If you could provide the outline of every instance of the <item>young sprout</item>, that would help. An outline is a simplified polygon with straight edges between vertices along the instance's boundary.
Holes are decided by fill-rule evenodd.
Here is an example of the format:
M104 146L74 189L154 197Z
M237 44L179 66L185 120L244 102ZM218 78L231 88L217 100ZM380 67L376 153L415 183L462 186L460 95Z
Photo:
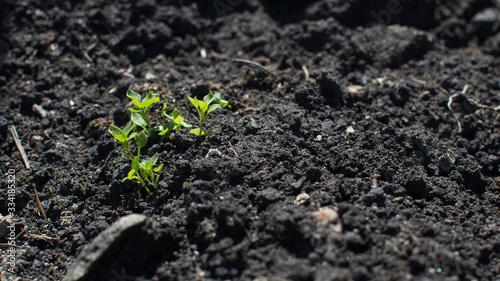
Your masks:
M160 126L160 132L158 135L162 136L167 137L173 132L177 132L183 128L189 128L193 126L183 121L186 120L181 116L180 112L176 107L173 111L171 116L166 113L167 109L167 105L165 102L163 105L163 111L162 109L161 117L170 119L173 122L170 122L164 125L165 126Z
M123 152L121 153L133 160L134 156L131 152L128 144L130 140L134 139L137 134L136 132L130 132L134 129L134 125L133 123L129 123L123 130L112 124L109 127L108 131L121 143L128 155Z
M198 100L197 97L192 98L188 96L189 101L193 104L199 114L200 124L199 128L192 129L190 132L198 136L203 136L208 137L212 131L208 130L203 132L203 127L207 118L208 114L221 107L226 107L230 109L231 107L228 101L222 99L219 93L214 94L211 92L205 96L202 100ZM213 101L216 104L212 104Z
M81 184L79 185L81 189L83 195L86 196L88 191L88 182L85 182L85 184Z
M128 89L127 93L127 97L131 99L134 105L133 107L129 109L131 113L131 119L133 124L140 127L146 130L151 130L151 124L149 116L150 106L160 101L159 94L155 94L151 91L142 99L140 95L131 89Z
M162 133L168 133L163 131L169 128L172 132L191 125L184 123L184 119L180 115L180 113L176 108L171 116L166 115L164 116L173 120L170 126L170 122L167 127L159 126L152 127L149 116L150 108L153 104L159 102L159 95L155 94L151 91L142 99L140 95L128 88L127 95L132 101L134 106L128 110L131 112L131 122L122 130L116 126L111 124L108 129L111 134L121 143L125 150L122 154L130 159L132 167L126 178L121 181L130 180L140 184L145 188L147 192L150 192L150 188L156 188L159 180L158 172L163 168L163 164L155 168L156 163L158 160L158 153L156 153L147 161L140 161L141 153L141 149L145 147L152 132L162 131ZM134 140L137 148L137 153L135 156L131 151L129 145L130 140ZM80 186L85 196L87 190L87 186ZM142 128L140 133L135 132L137 128Z
M140 162L139 157L135 157L132 161L131 165L132 167L128 174L128 176L121 181L130 180L140 184L145 188L148 193L150 192L150 187L156 188L159 180L159 176L157 173L162 169L164 165L162 164L154 169L154 166L158 160L158 153L155 153L148 161L144 161Z

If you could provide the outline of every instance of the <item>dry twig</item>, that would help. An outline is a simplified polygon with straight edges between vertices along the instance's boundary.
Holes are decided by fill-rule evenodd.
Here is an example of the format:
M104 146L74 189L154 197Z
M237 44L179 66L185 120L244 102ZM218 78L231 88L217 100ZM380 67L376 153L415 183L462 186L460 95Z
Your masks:
M30 169L30 164L26 153L19 139L19 137L17 133L17 131L14 125L12 125L11 127L10 125L10 130L13 137L16 145L18 149L21 154L23 161L27 169Z
M90 45L85 51L83 54L86 59L91 63L93 62L92 58L89 56L89 52L97 46L97 41L96 41Z
M45 221L46 219L46 217L41 204L40 202L36 188L36 187L34 184L33 186L36 202L41 212L44 219Z

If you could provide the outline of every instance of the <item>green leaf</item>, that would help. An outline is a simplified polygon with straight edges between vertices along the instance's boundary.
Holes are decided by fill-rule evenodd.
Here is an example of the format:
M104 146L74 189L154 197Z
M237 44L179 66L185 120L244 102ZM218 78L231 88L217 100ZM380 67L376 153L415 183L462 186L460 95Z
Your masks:
M140 109L135 109L135 107L133 108L129 108L129 111L133 113L135 112L136 113L140 113L144 110Z
M213 104L208 110L207 115L213 111L221 107L221 105L219 104Z
M157 152L150 158L149 162L150 161L154 166L158 160L159 156Z
M155 94L154 91L150 90L146 95L144 99L142 100L143 104L146 100L155 99L159 97L159 94Z
M161 128L160 126L156 126L151 128L150 128L146 130L148 136L152 136L150 135L156 132L160 132L161 131L160 127Z
M125 146L125 144L130 140L126 138L125 135L126 134L122 134L118 136L115 136L115 137L121 144Z
M147 135L143 132L142 132L137 136L136 143L136 144L139 150L144 147L147 143L148 139Z
M180 117L180 111L176 108L175 108L172 113L172 119L175 120L179 115Z
M135 127L133 123L131 121L124 129L123 131L126 135L127 137L130 133L134 128Z
M194 105L197 110L199 107L197 100L192 98L188 96L188 100Z
M154 93L151 89L145 96L143 100L142 98L142 102L146 101L147 100L152 98L152 96Z
M208 130L203 133L203 135L206 137L204 138L208 138L210 136L211 132L211 130Z
M148 179L148 175L146 170L145 169L141 169L140 172L140 176L141 176L143 180L147 180Z
M176 117L175 118L173 121L175 124L179 124L180 125L185 119L181 116L180 115Z
M112 124L110 124L108 131L116 138L118 139L118 137L124 134L125 134L121 129L116 126Z
M162 131L157 135L163 136L167 136L174 130L175 126L175 124L173 123L167 123L167 124L163 126Z
M222 100L220 93L216 92L213 96L215 101L218 103Z
M132 169L138 172L139 170L140 172L140 167L139 158L136 156L132 161L131 165Z
M158 97L154 98L152 98L144 101L143 103L146 108L148 108L153 104L160 101L160 98Z
M141 103L135 100L132 100L133 104L134 102L134 107L132 109L136 110L140 110L140 109L144 108L144 105Z
M164 166L164 164L161 164L160 166L154 169L155 174L156 173L160 171Z
M199 136L203 134L201 130L198 128L190 130L190 133L194 133L192 134Z
M153 165L154 166L150 161L146 161L145 163L145 167L144 169L149 172L150 171L154 170L153 169Z
M207 103L206 103L203 101L198 100L199 110L204 113L207 111L207 107L208 107Z
M192 127L192 125L185 122L181 122L182 127L188 128Z
M220 100L218 103L223 107L230 109L231 109L231 105L228 104L230 103L226 100Z
M203 99L204 102L208 105L212 103L215 97L213 93L211 91L210 93L206 95ZM219 96L220 98L220 95Z
M129 88L126 95L131 99L134 104L140 108L144 107L143 106L141 96L137 93L131 89Z
M139 113L133 112L131 115L131 120L134 124L143 128L146 129L146 121L144 119Z

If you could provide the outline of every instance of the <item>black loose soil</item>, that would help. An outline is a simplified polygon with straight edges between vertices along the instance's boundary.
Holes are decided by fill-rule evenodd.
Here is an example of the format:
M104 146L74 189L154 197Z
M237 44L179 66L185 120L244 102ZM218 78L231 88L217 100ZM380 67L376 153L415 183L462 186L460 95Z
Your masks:
M150 0L126 1L5 1L0 2L0 55L1 215L8 215L8 170L15 169L16 260L12 275L7 260L7 236L0 237L3 276L27 280L62 280L83 248L120 218L136 212L150 218L140 232L130 236L120 248L106 254L99 266L89 270L89 280L500 280L500 120L500 24L495 0L361 1L322 0L318 1L217 0L210 2ZM129 87L142 94L153 89L172 110L177 106L189 123L196 123L196 112L185 97L217 91L233 105L232 110L213 111L206 124L213 134L207 139L180 130L169 140L151 139L142 154L159 154L164 167L158 189L150 193L130 182L120 182L130 168L120 146L107 131L110 123L124 128L128 121L130 101L125 94ZM15 125L32 167L26 168L8 126ZM247 59L261 64L274 75L233 59ZM153 122L159 122L160 105L152 107ZM322 219L321 215L337 212L339 220ZM36 189L46 220L34 197ZM84 195L81 187L87 185L89 190Z

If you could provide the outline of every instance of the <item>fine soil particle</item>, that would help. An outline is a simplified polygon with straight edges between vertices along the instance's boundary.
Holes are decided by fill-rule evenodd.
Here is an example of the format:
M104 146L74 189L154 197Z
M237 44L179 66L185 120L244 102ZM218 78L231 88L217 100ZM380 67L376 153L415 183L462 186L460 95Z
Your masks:
M500 27L498 1L382 1L342 0L292 1L245 0L235 1L71 1L7 0L0 3L0 123L1 194L0 215L1 280L195 280L495 280L500 278L500 121ZM169 113L177 107L189 124L196 124L197 113L185 96L203 97L211 91L218 92L233 106L231 110L219 109L210 114L204 128L212 131L210 138L197 137L183 129L167 139L151 138L140 154L150 157L157 152L163 168L157 189L150 192L129 181L121 182L131 168L129 160L120 153L121 147L108 131L110 123L122 128L129 122L131 101L126 95L128 87L143 95L150 91L160 94L161 102L151 107L152 122L160 123L161 104L166 101ZM13 124L32 166L28 170L12 136Z

